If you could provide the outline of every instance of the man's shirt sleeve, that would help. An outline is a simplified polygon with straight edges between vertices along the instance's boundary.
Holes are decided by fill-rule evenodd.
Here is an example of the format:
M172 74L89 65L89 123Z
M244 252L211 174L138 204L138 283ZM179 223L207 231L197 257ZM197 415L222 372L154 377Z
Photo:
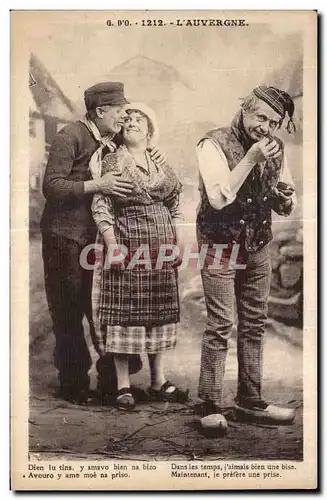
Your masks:
M287 156L285 152L284 153L284 160L283 158L284 163L282 172L279 180L287 184L293 188L294 189L295 189L293 177L292 176L289 168ZM293 205L293 209L297 204L297 198L295 190L292 196Z
M288 216L293 211L297 204L297 197L295 191L290 197L290 202L283 202L277 195L274 200L272 208L278 215L284 216ZM287 155L285 151L284 152L282 171L278 182L282 182L288 185L294 189L294 183L288 164Z
M234 201L236 197L236 193L233 193L230 187L229 180L229 176L230 172L226 158L221 148L208 139L204 139L198 146L196 151L199 169L199 172L205 187L209 202L213 208L220 210Z

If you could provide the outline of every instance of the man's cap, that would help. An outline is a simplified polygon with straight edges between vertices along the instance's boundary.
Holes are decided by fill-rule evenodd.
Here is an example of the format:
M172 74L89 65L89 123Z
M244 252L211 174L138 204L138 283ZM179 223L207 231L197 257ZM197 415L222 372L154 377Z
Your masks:
M281 116L282 120L285 118L286 113L288 114L289 120L286 128L289 133L296 131L295 125L293 121L293 116L295 108L293 100L289 94L282 90L271 86L266 86L262 85L257 87L253 90L254 95L265 102Z
M123 105L129 103L124 94L124 84L120 82L102 82L94 85L86 90L85 89L84 95L85 105L87 110L95 108L99 106L110 105Z

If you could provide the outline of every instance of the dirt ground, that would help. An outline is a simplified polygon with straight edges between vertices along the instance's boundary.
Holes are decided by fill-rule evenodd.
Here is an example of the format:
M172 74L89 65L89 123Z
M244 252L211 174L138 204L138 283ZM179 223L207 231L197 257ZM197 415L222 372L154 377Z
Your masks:
M297 408L295 422L290 426L261 425L236 421L232 411L230 415L229 430L226 436L216 439L204 437L198 430L198 418L193 409L198 402L197 395L201 337L205 322L204 310L199 303L188 298L182 301L181 322L177 349L166 354L167 377L182 388L189 388L191 401L184 405L161 403L139 403L131 413L122 412L112 407L80 407L55 398L54 393L57 386L56 371L53 366L52 355L54 340L44 294L42 265L39 239L34 239L31 244L30 261L30 281L31 289L30 312L30 395L29 446L31 457L47 459L109 459L113 458L151 460L204 459L208 460L227 459L258 459L301 460L303 444L302 363L302 330L269 320L267 330L264 360L264 394L267 400ZM226 399L231 405L235 395L237 374L236 341L231 339L226 369ZM145 390L149 384L149 372L146 359L142 371L132 377L132 384ZM186 271L180 274L181 298L195 271ZM86 324L85 329L94 361L98 358L91 345ZM91 372L92 387L96 383L94 366Z

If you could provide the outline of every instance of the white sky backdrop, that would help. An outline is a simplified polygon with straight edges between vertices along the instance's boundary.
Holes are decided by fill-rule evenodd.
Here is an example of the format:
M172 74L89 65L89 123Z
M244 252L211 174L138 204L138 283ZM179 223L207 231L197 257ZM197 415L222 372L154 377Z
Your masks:
M274 33L269 26L261 24L243 28L192 28L164 27L160 28L140 27L117 28L105 26L105 21L110 15L101 12L98 23L87 19L78 22L63 21L58 12L58 24L53 23L42 30L42 25L31 45L31 49L44 64L67 96L81 109L83 104L83 90L96 82L110 79L109 73L114 67L135 56L142 55L175 67L190 84L192 88L192 101L189 105L195 107L197 120L213 120L213 109L219 114L219 122L226 124L238 104L238 98L248 93L253 87L262 82L270 70L279 68L289 61L293 61L301 56L302 46L300 37L292 32L292 26L274 28Z

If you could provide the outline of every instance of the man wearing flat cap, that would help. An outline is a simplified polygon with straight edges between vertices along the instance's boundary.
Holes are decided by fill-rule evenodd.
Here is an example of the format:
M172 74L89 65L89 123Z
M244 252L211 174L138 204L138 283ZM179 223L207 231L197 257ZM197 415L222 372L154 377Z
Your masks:
M229 127L215 129L207 133L198 144L197 153L199 167L201 200L197 215L198 245L209 245L208 258L201 272L207 310L207 322L202 341L199 395L204 402L204 416L217 413L217 423L227 425L224 416L223 383L228 342L231 337L234 317L233 311L235 296L238 322L237 327L238 381L235 403L236 416L278 423L291 423L295 417L293 409L279 407L264 400L262 394L263 342L271 275L269 243L272 238L271 217L272 209L280 215L288 216L296 203L292 178L288 168L283 142L274 135L286 119L289 134L295 130L293 120L294 104L290 96L282 90L272 87L261 86L254 89L248 97L243 100L241 107ZM222 255L219 266L213 263L218 244ZM231 254L238 254L237 265L232 265Z
M46 293L56 341L54 356L55 365L59 372L59 396L74 403L87 403L89 396L89 377L88 372L91 366L91 358L85 339L82 321L85 314L89 322L91 334L94 337L94 326L92 321L91 300L92 272L83 268L80 264L80 255L84 247L95 241L96 229L91 212L91 203L94 192L126 198L132 191L132 184L123 179L119 173L108 173L102 177L92 178L91 173L94 168L100 170L102 157L109 152L114 152L116 148L115 136L120 130L125 117L124 107L128 102L125 97L123 84L118 82L106 82L94 85L85 91L84 95L87 112L84 119L66 126L58 132L52 144L44 177L43 188L46 203L41 221L42 243ZM97 364L98 376L98 389L102 395L116 391L115 371L112 358L100 356ZM141 368L141 359L133 357L130 368L134 372ZM151 153L157 159L164 161L163 156L156 149Z

